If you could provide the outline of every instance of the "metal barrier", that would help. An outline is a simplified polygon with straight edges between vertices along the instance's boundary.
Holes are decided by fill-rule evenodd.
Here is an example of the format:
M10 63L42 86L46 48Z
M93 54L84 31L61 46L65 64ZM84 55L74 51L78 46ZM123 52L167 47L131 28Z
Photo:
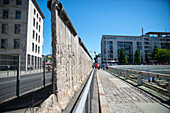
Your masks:
M18 98L22 95L29 92L34 91L38 89L46 86L47 84L51 84L52 82L52 73L50 72L46 72L48 71L44 68L43 73L41 72L37 73L29 73L31 72L26 73L25 70L23 74L20 70L25 69L24 64L25 60L22 60L25 58L19 55L0 55L0 91L0 103L13 98ZM7 75L3 72L7 71ZM44 65L43 67L45 67L45 62ZM9 71L10 68L10 73ZM23 76L20 75L22 74Z
M89 79L85 88L82 96L77 108L75 112L76 113L90 113L91 111L91 104L92 90L92 84L91 86L94 76L94 74L95 68L94 68L91 74Z
M117 76L126 80L130 80L136 84L136 85L141 86L143 85L150 88L159 91L157 92L162 92L163 95L169 96L170 99L170 75L158 73L149 72L143 71L139 71L135 70L125 69L114 67L109 67L109 69L107 71L112 74L117 75Z

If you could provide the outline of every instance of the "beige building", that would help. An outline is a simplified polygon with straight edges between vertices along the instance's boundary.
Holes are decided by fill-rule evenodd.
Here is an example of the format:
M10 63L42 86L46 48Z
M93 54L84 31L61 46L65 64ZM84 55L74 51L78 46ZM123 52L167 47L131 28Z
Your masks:
M134 63L134 55L136 50L138 49L140 52L141 58L143 63L147 63L145 61L145 56L146 52L148 53L149 57L149 59L152 59L153 50L155 45L159 48L162 49L167 48L165 49L170 49L170 33L168 32L147 32L146 34L139 36L130 36L112 35L103 35L101 41L101 52L102 62L109 62L118 61L119 56L122 46L125 50L126 56L128 60L129 63Z
M11 55L21 55L21 62L22 70L27 70L28 66L32 66L35 70L41 69L42 50L43 42L43 19L45 18L36 0L0 0L0 54Z

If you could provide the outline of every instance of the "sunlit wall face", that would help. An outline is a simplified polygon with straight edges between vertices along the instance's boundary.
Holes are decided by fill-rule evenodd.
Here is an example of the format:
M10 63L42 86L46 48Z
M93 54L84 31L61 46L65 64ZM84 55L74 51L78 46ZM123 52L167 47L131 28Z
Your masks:
M133 49L132 42L117 42L118 54L118 58L120 56L121 48L124 48L125 50L126 56L128 60L128 62L133 62Z

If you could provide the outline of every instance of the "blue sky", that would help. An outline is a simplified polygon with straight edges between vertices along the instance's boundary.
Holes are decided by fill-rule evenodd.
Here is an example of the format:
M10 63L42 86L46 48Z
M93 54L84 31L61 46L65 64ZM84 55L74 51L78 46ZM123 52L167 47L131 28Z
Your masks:
M94 51L94 50L98 53L100 53L100 44L102 35L128 35L137 36L141 35L141 29L143 26L144 32L145 33L151 31L160 32L164 32L166 28L167 32L170 32L170 0L59 0L63 5L73 24L77 31L78 35L83 41L85 45L89 51ZM38 3L44 14L46 18L44 20L44 39L43 54L47 54L52 53L51 44L51 16L50 12L47 8L47 0L37 0Z

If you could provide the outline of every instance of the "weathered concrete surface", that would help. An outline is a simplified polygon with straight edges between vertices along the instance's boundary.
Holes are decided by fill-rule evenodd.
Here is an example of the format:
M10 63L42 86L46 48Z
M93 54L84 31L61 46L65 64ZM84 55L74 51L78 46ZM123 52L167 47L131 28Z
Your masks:
M139 108L143 110L144 113L170 113L170 109L166 108L160 104L158 103L135 103Z
M56 4L59 2L57 2L51 3L51 7L52 35L52 45L53 49L54 67L54 75L56 78L56 90L57 100L62 109L65 109L67 105L75 93L79 88L82 83L85 79L87 77L88 77L92 69L92 60L87 52L87 50L83 45L82 47L82 43L78 36L73 33L71 28L68 26L70 21L65 18L65 16L61 14L63 10L60 10L55 7L57 7L62 9L60 4Z
M105 103L105 105L109 104L108 105L111 113L169 113L170 111L170 107L168 106L164 107L166 106L161 105L161 102L155 98L141 90L127 83L108 73L104 71L100 70L98 70L98 76L99 94L100 98L102 97L104 98L105 96L105 99L100 99L100 103L101 103ZM104 113L108 113L104 111L102 111L103 107L102 104L101 105L101 112ZM100 91L100 87L103 90L101 95ZM156 109L158 110L155 110Z
M52 95L47 98L49 99L46 99L37 111L34 112L36 113L61 113L61 109L59 104L57 102L57 98L55 94L52 94ZM29 110L28 113L30 112Z

